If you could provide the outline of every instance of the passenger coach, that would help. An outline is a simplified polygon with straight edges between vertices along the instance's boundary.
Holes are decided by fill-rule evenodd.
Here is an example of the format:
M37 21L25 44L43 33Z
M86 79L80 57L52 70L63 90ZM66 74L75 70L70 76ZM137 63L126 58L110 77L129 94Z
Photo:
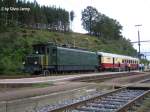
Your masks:
M135 58L128 56L115 54L102 52L97 52L99 59L99 69L103 71L106 70L119 71L121 71L119 70L124 71L129 64L130 64L130 66L131 70L135 70L138 69L139 59L137 58Z

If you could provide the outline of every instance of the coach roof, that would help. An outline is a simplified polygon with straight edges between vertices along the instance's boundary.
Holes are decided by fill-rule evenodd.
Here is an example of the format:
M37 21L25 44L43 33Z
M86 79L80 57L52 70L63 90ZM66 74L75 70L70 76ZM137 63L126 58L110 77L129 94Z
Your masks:
M97 52L98 55L107 56L109 57L120 58L133 59L138 60L138 58L130 57L132 56L121 55L109 53L103 52Z

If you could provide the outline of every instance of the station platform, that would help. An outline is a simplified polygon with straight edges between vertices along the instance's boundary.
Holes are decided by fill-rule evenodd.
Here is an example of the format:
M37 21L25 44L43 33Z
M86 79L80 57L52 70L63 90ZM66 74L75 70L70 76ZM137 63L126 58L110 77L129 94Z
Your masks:
M80 74L71 75L55 76L47 76L39 77L31 78L27 78L11 79L0 79L0 84L33 84L40 83L53 82L64 81L68 81L79 78L89 77L94 76L111 75L115 74L130 73L128 72L102 72L98 73L94 73ZM138 74L138 71L134 71L134 73L137 72Z

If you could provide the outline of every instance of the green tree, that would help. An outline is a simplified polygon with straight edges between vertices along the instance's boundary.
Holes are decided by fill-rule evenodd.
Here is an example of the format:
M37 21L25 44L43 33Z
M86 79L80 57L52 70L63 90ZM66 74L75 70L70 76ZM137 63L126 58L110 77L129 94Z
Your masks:
M123 36L121 34L122 27L119 22L103 14L102 14L99 12L94 8L90 6L88 6L82 13L82 19L81 17L83 28L89 32L91 34L99 37L103 37L107 39L118 39Z
M17 3L16 0L0 0L0 9L2 6L9 7L26 7L30 8L30 10L29 12L25 11L5 11L0 11L0 30L1 32L5 25L6 27L18 25L24 26L27 26L35 28L49 28L49 27L53 29L58 30L62 29L65 31L67 31L69 23L69 12L65 10L60 8L44 6L40 6L35 0L32 2L24 0L17 0Z
M74 16L74 11L71 11L70 14L70 19L71 29L72 31L72 23L74 19L75 15Z
M82 19L81 17L83 28L89 32L91 36L93 30L94 24L95 24L99 14L98 13L97 9L91 6L87 6L86 10L85 8L83 12L82 10Z

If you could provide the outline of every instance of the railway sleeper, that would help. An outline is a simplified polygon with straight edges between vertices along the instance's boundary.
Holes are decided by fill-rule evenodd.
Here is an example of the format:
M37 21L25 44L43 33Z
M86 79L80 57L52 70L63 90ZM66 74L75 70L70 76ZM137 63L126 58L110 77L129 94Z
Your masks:
M75 109L79 111L78 112L82 111L91 112L113 112L115 110L113 109L107 109L106 111L106 108L100 108L90 107L86 107L84 106L80 108Z
M104 100L93 102L96 103L102 103L106 104L110 102L114 103L113 102L125 103L128 102L124 100L120 100L114 99L112 100L110 99L106 100Z
M115 105L110 104L106 105L100 104L89 104L88 106L88 104L85 106L90 107L102 108L109 109L116 109L119 108Z
M101 100L116 100L114 99L119 100L123 100L121 99L126 100L127 100L127 101L135 97L118 97L120 98L116 97L118 98L112 97L109 98L104 98Z

